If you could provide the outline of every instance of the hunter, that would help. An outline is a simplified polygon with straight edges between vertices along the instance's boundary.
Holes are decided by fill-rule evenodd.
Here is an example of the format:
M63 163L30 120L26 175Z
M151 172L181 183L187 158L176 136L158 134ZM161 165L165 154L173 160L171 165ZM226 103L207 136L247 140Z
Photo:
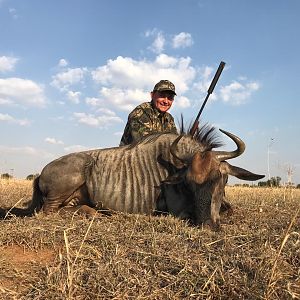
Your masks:
M123 135L121 139L120 146L127 145L132 143L138 140L142 137L151 133L158 132L166 132L177 133L177 128L176 128L173 116L168 111L172 106L176 93L174 84L168 80L160 80L154 87L152 92L150 93L151 101L140 104L129 114L127 123L125 127Z

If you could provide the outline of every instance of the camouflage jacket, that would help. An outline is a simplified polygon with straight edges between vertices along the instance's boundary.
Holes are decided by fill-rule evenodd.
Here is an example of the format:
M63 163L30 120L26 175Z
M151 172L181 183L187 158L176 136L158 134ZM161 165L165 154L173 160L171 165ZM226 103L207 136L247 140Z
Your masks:
M168 112L164 113L159 112L152 104L151 102L145 102L136 107L133 111L129 114L127 123L125 127L123 135L121 139L120 146L130 144L133 142L150 133L159 132L168 132L177 133L177 131L173 117Z

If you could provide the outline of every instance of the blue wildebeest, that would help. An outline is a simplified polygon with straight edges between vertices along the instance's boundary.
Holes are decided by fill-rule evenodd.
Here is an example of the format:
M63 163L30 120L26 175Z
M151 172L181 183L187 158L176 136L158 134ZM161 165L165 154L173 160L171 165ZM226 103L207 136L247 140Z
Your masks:
M238 147L236 151L229 154L220 152L206 151L183 154L177 149L177 145L183 136L179 136L173 143L170 148L171 154L179 160L183 162L185 166L181 168L178 168L167 161L160 156L157 161L168 170L169 174L167 179L161 182L160 188L161 192L157 200L156 214L170 213L173 215L186 220L193 224L197 224L206 223L216 230L220 228L220 219L219 212L231 211L231 205L226 201L225 194L225 186L228 180L228 175L234 176L240 179L252 181L260 179L264 177L264 175L255 174L247 170L229 164L225 160L242 154L245 149L245 145L242 140L230 133L220 130L235 142Z
M130 213L152 214L155 208L159 190L157 186L168 177L168 172L165 167L160 164L157 159L160 156L178 168L184 166L176 156L187 157L191 155L212 157L219 162L239 156L244 150L244 144L240 139L224 131L236 144L238 148L234 151L216 151L212 150L220 145L213 130L203 127L193 138L188 134L181 133L179 142L177 134L163 133L149 135L135 144L119 147L93 150L69 154L53 161L46 165L39 176L34 181L34 189L31 203L27 209L15 208L9 209L10 213L19 216L31 215L36 211L42 210L46 213L55 212L60 210L81 211L90 215L96 214L96 209L105 209ZM204 173L216 173L214 166L203 163ZM175 141L176 147L176 155L170 151ZM8 209L0 209L2 217L7 214ZM204 222L203 218L199 217L197 223ZM202 181L207 182L204 175ZM223 188L218 192L223 194Z

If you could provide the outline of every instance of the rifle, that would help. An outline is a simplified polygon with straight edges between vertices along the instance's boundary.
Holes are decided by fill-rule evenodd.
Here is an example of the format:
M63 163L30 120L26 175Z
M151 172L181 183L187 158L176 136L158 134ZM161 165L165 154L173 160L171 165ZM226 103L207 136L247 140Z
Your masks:
M211 93L212 93L221 74L225 65L225 62L221 61L213 79L207 92L207 93L206 97L194 122L192 128L191 126L190 135L193 136L194 136L198 128L199 124L199 119L202 112Z

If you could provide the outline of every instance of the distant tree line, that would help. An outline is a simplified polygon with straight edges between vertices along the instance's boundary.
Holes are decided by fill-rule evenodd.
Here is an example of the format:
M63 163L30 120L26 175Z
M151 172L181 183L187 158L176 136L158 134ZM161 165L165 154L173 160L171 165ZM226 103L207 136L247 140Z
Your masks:
M265 181L260 181L258 182L257 186L261 187L278 187L282 186L281 183L281 177L277 176L275 177L271 177L269 180ZM252 187L253 187L257 185L251 184L244 183L242 184L237 184L234 186ZM293 184L288 186L291 186L289 187L300 188L300 184L295 185Z
M3 179L11 179L14 177L8 173L4 173L2 174L1 174L0 178ZM33 180L40 175L39 174L39 173L35 174L31 174L26 177L26 180Z
M275 177L271 177L270 179L266 181L262 181L258 182L258 186L265 187L278 187L280 186L281 178L282 177L277 176Z

